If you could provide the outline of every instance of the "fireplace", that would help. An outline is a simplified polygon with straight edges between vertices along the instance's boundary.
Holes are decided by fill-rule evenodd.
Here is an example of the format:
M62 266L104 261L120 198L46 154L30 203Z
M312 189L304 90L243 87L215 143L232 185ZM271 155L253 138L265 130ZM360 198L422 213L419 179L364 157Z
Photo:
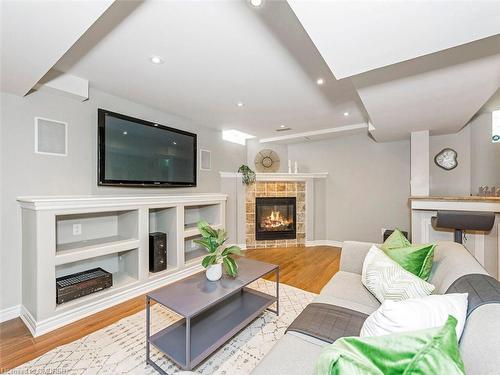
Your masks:
M296 197L257 197L255 209L255 236L256 240L296 239Z

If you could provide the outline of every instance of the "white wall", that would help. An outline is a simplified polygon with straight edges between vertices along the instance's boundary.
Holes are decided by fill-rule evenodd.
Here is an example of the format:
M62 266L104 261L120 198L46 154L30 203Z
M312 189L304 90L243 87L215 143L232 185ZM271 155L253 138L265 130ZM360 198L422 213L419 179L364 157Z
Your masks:
M241 146L222 141L220 132L195 124L187 120L95 90L90 91L90 100L83 103L63 97L38 92L22 97L1 93L1 206L2 210L0 262L0 310L21 303L21 243L20 210L15 198L22 195L124 194L163 194L177 192L218 192L220 188L219 171L235 171L246 159L246 148ZM198 147L212 151L212 171L198 171L198 188L170 189L159 188L147 189L97 187L96 167L97 163L97 108L102 108L198 133ZM69 147L67 157L48 156L34 153L34 120L35 116L68 122Z
M411 152L410 156L411 164L410 190L412 196L428 196L430 187L429 184L429 149L430 145L429 138L429 130L411 132Z
M247 141L247 164L252 170L257 171L254 163L255 157L259 151L266 149L270 149L277 153L280 159L280 167L277 172L288 172L288 146L284 144L265 143L263 144L259 143L257 139L252 139Z
M492 113L483 113L470 123L471 131L471 193L476 196L479 186L485 186L483 185L500 187L500 143L494 143L491 141L492 133Z
M492 113L483 113L470 122L459 132L455 134L430 136L430 196L460 196L477 195L479 186L500 186L500 143L491 143L492 129ZM454 148L458 154L458 166L450 171L446 171L436 166L433 157L445 147Z
M315 222L324 221L324 227L317 224L315 236L325 234L325 239L341 241L345 240L382 241L381 229L398 227L408 231L410 213L408 204L410 172L410 141L376 143L364 134L301 144L288 145L288 157L299 161L302 172L316 172L325 171L330 173L324 186L318 186L318 190L324 190L324 200L315 203Z

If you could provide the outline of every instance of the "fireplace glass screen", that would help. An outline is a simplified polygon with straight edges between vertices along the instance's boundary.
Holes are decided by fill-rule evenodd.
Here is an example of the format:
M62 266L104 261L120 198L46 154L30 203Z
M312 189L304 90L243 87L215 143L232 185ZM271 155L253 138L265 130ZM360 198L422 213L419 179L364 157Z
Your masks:
M255 227L257 240L296 239L296 197L265 197L263 198L256 198L256 220Z

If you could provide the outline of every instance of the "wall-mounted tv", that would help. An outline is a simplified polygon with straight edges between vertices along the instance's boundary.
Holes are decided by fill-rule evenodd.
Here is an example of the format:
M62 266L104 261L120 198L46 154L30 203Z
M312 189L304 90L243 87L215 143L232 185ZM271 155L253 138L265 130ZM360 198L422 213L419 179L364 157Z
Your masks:
M98 184L110 186L155 187L189 187L196 186L197 157L197 138L196 134L116 113L102 109L98 109Z

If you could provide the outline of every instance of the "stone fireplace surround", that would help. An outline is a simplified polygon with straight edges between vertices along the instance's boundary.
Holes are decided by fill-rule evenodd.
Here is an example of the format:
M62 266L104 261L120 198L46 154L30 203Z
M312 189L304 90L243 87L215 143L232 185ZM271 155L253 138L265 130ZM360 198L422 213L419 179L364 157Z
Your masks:
M289 247L304 246L306 237L305 232L305 217L306 213L305 196L305 182L295 181L258 181L255 183L246 187L245 213L246 217L246 232L245 243L247 249L258 248ZM266 240L257 240L255 236L255 215L256 197L296 197L296 239Z
M242 182L242 177L241 173L225 172L220 172L221 182L221 192L228 195L226 215L226 228L230 236L229 241L243 248L267 248L281 246L315 246L320 245L341 246L341 242L325 240L326 235L323 231L323 223L315 222L323 219L320 206L324 205L324 191L328 172L304 173L256 173L256 183L248 188ZM301 234L295 240L255 241L255 197L275 193L274 197L294 196L301 200L300 228L296 232ZM297 207L297 217L299 212L299 207ZM315 226L319 224L319 231ZM251 229L247 229L247 224ZM247 216L247 207L249 211Z
M296 239L296 197L256 197L255 230L256 240L263 240Z

